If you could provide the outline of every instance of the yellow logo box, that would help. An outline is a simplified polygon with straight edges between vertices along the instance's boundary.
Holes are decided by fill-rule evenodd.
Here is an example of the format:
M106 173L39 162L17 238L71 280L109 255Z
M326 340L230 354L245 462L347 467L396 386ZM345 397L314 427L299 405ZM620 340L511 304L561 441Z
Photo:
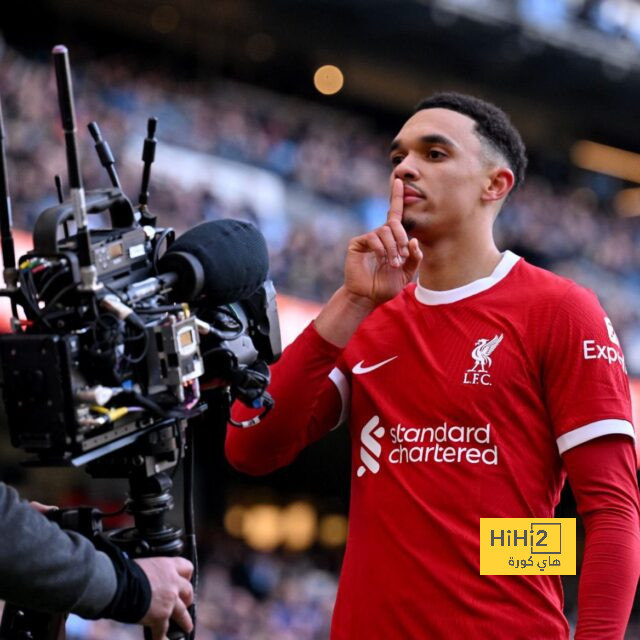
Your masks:
M576 518L480 518L480 575L576 575Z

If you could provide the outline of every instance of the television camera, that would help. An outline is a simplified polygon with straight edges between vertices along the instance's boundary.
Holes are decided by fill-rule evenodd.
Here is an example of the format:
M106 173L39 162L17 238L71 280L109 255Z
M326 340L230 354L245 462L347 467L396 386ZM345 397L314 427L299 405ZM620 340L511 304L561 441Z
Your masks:
M270 379L267 364L276 361L281 351L274 287L267 278L268 262L265 240L253 225L232 219L204 223L176 238L172 228L159 228L148 208L150 170L155 154L156 118L150 118L143 150L143 176L137 208L123 193L110 149L95 122L88 125L100 160L108 174L112 186L85 192L81 176L68 50L59 44L52 50L66 153L70 194L66 198L57 175L58 203L39 214L33 232L33 249L15 261L11 208L7 181L2 116L0 111L0 234L6 287L0 293L12 302L12 333L0 335L0 379L12 444L34 455L31 465L85 465L92 477L127 478L131 488L124 508L134 517L135 527L109 533L110 540L134 557L184 554L195 563L195 539L191 493L193 467L190 420L206 411L200 382L219 389L228 404L236 398L261 411L257 418L237 426L252 426L274 406L266 388ZM164 523L164 513L173 506L171 474L183 458L185 475L185 533ZM0 629L2 639L25 637L25 620L35 622L36 616L17 615L17 609L7 606ZM95 536L101 529L99 514L70 510L63 522L91 522L84 535ZM88 215L109 213L111 228L89 230ZM34 639L48 637L50 620L28 631ZM185 637L181 630L171 629L170 638Z

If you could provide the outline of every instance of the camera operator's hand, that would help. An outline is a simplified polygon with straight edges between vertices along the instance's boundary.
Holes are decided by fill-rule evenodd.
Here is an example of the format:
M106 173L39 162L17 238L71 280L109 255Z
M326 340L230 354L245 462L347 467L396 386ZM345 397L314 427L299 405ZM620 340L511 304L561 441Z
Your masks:
M42 503L35 501L29 501L29 505L40 513L45 514L53 510L58 510L59 507L52 505L46 505Z
M181 557L151 557L134 560L141 568L148 578L152 593L150 607L139 623L151 628L153 640L164 640L169 626L169 618L173 619L184 631L189 632L193 629L193 622L186 608L193 603L193 588L190 581L193 570L192 563Z

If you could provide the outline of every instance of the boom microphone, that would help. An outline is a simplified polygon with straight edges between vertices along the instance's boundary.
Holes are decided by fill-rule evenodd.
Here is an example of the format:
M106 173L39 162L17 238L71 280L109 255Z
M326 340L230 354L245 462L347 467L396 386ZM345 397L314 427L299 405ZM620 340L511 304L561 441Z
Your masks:
M233 219L226 219L203 223L187 231L174 242L160 260L158 266L160 273L177 273L177 288L183 278L189 282L193 279L191 273L193 258L201 265L204 273L204 280L201 291L211 306L226 304L246 299L266 280L269 266L267 247L263 235L253 224ZM174 296L178 292L174 289Z

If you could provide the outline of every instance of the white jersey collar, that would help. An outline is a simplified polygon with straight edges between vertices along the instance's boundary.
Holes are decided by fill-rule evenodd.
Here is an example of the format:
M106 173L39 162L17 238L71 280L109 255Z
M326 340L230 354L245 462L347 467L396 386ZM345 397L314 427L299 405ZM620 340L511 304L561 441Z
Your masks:
M494 270L489 276L479 279L457 288L443 291L433 290L427 289L420 285L419 280L415 289L415 297L421 303L427 305L436 305L453 303L484 291L490 288L499 282L508 274L521 257L508 250L502 254L502 258Z

